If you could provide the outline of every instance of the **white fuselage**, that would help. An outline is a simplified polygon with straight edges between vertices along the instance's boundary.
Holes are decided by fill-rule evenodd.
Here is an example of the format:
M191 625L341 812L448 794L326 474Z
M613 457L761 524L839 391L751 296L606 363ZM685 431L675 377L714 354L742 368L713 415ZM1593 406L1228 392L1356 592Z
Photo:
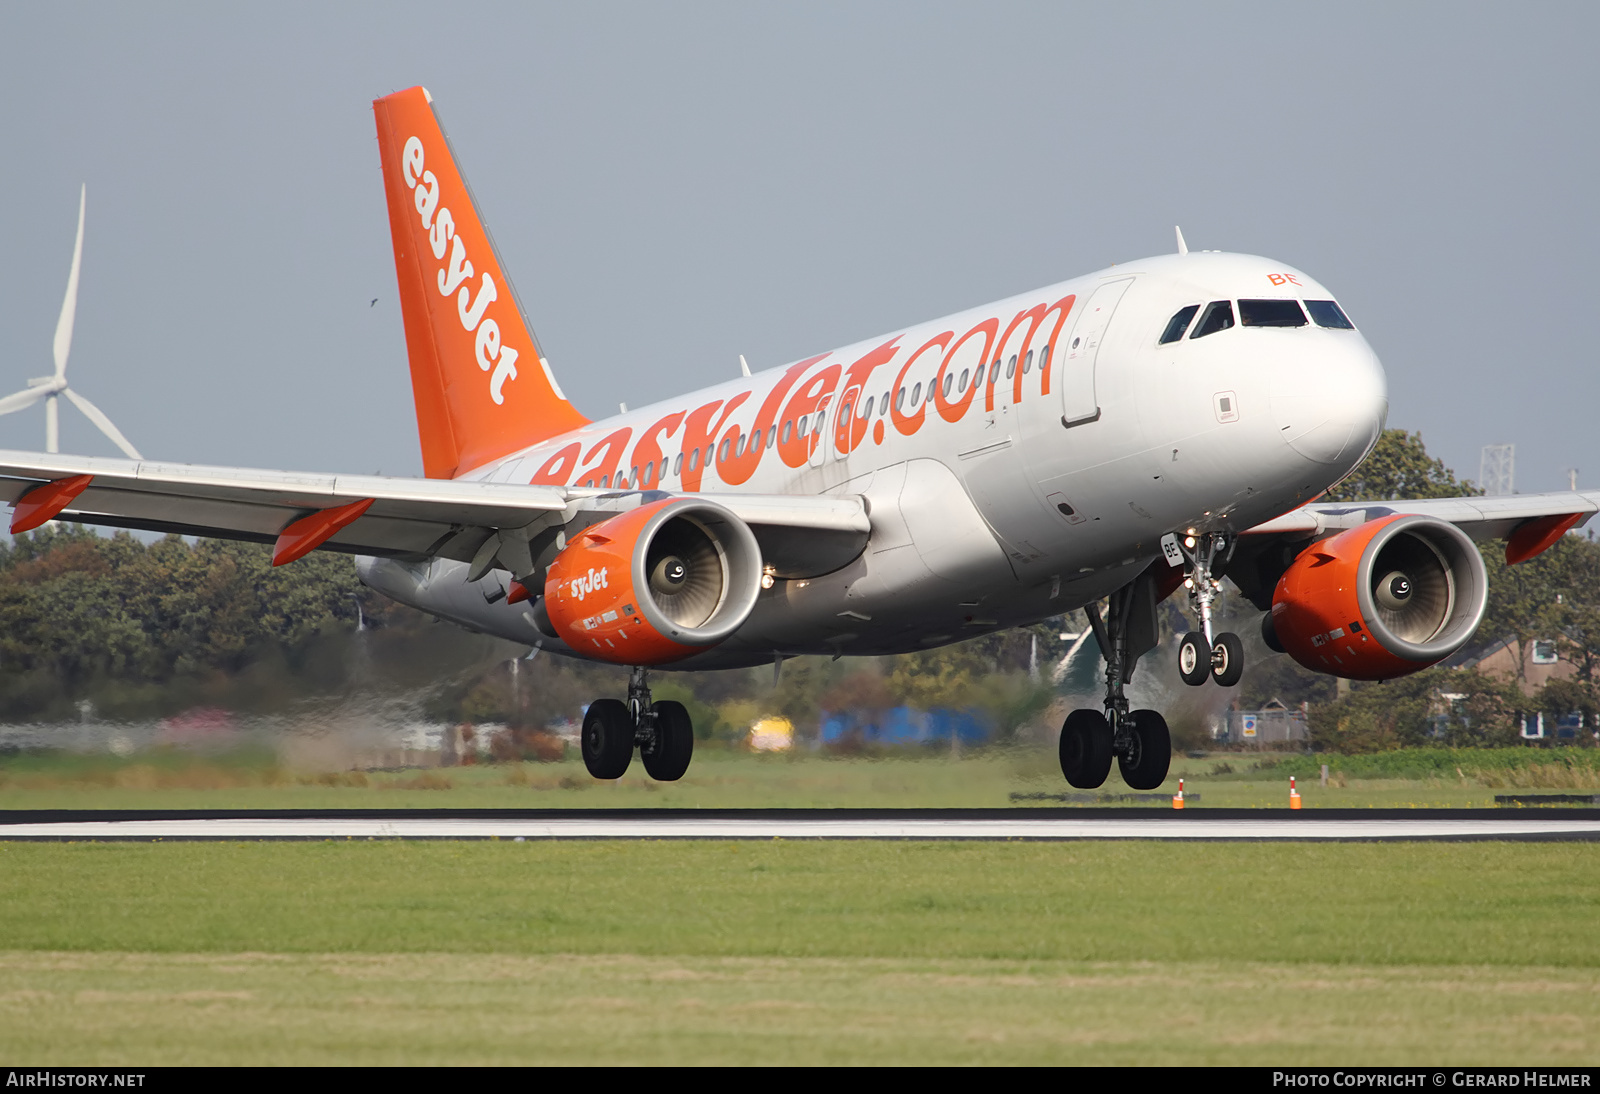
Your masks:
M1235 325L1204 337L1158 342L1176 311L1189 305L1241 299L1333 300L1333 295L1301 271L1261 257L1193 252L1130 263L598 421L472 472L467 479L681 492L844 493L866 497L873 530L863 555L836 572L807 580L776 580L739 631L714 649L664 668L732 667L797 653L881 654L914 650L1060 614L1120 588L1157 555L1162 534L1186 529L1241 531L1303 504L1339 480L1365 456L1388 411L1384 377L1376 356L1356 329ZM482 631L563 651L537 630L527 604L505 604L499 574L468 585L465 564L441 560L417 566L364 558L363 580L403 601Z

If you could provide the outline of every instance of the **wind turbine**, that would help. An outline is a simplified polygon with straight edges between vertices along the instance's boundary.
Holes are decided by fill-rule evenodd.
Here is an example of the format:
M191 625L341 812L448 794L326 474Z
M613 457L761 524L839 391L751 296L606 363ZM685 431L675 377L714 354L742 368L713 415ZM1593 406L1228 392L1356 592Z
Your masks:
M142 460L141 455L98 407L68 387L65 376L74 325L84 234L86 183L80 194L80 208L75 248L66 291L55 334L53 346L55 370L53 376L29 379L27 388L0 400L0 415L24 409L42 399L46 400L46 452L59 453L59 415L57 399L63 395L132 460Z

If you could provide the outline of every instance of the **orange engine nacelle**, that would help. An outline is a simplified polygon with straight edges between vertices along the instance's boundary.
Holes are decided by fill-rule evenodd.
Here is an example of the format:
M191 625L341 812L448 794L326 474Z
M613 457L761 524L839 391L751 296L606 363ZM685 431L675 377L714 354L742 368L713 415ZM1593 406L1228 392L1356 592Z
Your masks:
M656 665L676 661L716 645L735 631L748 617L760 592L763 562L754 535L744 523L720 505L699 499L677 498L647 504L582 530L549 565L544 586L544 610L553 629L573 650L598 659L629 665Z
M1482 558L1471 540L1454 525L1432 518L1416 515L1379 518L1310 546L1295 559L1276 585L1270 616L1272 630L1284 650L1306 668L1350 679L1378 680L1399 677L1434 665L1465 645L1481 622L1487 603L1487 578Z

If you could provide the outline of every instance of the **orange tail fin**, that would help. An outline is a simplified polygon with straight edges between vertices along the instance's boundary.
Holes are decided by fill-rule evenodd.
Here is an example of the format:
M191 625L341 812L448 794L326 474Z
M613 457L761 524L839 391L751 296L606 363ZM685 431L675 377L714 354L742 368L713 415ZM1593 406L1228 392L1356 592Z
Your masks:
M452 478L546 438L588 423L565 398L525 321L522 311L424 88L416 87L375 100L374 105L425 474L431 478Z

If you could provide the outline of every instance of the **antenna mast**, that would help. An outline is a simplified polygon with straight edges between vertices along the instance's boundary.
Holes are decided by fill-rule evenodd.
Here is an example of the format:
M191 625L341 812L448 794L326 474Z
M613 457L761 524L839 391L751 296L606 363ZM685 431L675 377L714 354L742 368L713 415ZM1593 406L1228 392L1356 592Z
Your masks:
M1482 450L1478 483L1487 495L1509 495L1514 493L1514 444L1485 445Z

